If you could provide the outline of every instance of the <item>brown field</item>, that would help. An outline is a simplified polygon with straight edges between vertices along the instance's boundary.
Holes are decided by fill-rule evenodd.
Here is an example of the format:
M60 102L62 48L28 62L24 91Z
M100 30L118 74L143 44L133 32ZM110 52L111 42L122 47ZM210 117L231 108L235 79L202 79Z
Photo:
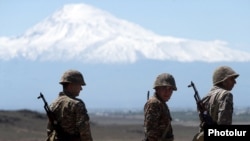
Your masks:
M44 141L46 137L46 128L47 118L45 114L28 110L6 111L0 109L0 141ZM143 127L143 117L141 113L137 114L120 114L101 116L90 114L91 124L91 128L92 134L94 141L140 141L144 138ZM175 138L175 141L191 141L194 135L197 133L198 129L197 117L194 113L186 112L174 113L174 117L179 117L178 120L172 121ZM244 123L249 124L249 120L246 122L245 118L249 119L249 114L243 119L237 118L244 121Z
M5 111L1 110L0 113L0 141L44 141L46 137L46 128L47 118L45 114L27 110L9 111ZM100 116L90 115L91 121L91 128L92 134L94 141L140 141L144 138L143 127L143 120L142 116L135 115L109 116ZM185 126L181 124L175 124L173 121L173 125L175 136L175 141L186 141L191 140L193 136L197 130L197 127L191 126Z
M143 120L142 118L130 117L131 118L126 117L120 118L122 117L93 117L91 118L99 124L96 124L92 125L92 129L93 137L95 141L140 141L144 138L143 125ZM184 125L179 123L173 122L173 128L175 136L175 141L191 141L194 134L198 131L198 127L191 125L189 122L189 125Z

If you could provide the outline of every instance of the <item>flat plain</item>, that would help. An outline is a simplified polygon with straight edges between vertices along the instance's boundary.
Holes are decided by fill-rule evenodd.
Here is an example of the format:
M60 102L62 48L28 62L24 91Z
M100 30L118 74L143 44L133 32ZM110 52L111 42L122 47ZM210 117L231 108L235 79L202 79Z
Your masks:
M143 114L139 112L140 113L121 113L117 113L107 114L90 114L92 135L94 141L140 141L144 138L143 125ZM18 110L12 111L0 110L0 141L45 141L46 137L46 128L47 118L46 114L34 111L26 110ZM198 131L198 118L195 112L175 112L171 115L176 118L172 121L175 138L175 141L191 141L193 137ZM245 122L241 124L249 124L250 122L245 120L243 119L238 119Z

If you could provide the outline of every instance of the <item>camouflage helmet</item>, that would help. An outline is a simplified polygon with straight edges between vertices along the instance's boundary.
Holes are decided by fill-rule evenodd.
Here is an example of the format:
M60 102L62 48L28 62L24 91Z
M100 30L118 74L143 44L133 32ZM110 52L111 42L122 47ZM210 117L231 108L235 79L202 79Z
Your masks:
M59 82L60 84L69 83L80 83L82 85L86 85L86 84L84 80L83 76L79 71L75 70L71 70L73 69L69 70L65 72L64 73L61 78L60 82Z
M213 85L215 85L221 82L222 82L228 78L231 77L232 77L236 78L240 75L238 74L231 68L227 66L221 66L217 68L216 68L213 74Z
M173 89L174 90L176 91L177 89L174 77L170 74L166 73L161 73L163 74L158 75L154 83L154 87L153 87L154 89L159 86L171 86Z

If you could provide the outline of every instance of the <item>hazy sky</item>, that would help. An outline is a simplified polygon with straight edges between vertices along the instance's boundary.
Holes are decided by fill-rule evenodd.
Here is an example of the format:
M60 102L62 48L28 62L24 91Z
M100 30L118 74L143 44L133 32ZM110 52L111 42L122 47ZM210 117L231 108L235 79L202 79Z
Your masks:
M146 29L151 30L156 33L164 36L168 35L183 38L208 41L217 39L226 41L240 49L249 50L248 48L250 44L250 1L246 0L218 0L201 1L195 0L159 0L155 1L151 0L128 0L124 1L110 0L38 0L35 1L31 0L18 1L20 0L0 0L0 36L16 36L25 32L26 30L42 20L60 8L65 4L74 3L85 3L109 12L117 17L140 25Z
M201 1L195 0L159 0L155 1L151 0L128 0L124 1L112 0L41 0L26 0L22 1L16 0L0 0L0 37L12 37L21 36L27 30L43 20L65 5L72 3L84 3L108 12L120 19L124 19L128 21L139 25L146 29L163 36L169 36L200 41L208 41L221 40L230 44L230 47L239 50L250 52L250 7L250 1L246 0L218 0ZM7 102L13 98L12 94L20 90L26 92L32 85L30 93L38 95L43 86L49 91L44 94L57 93L58 89L48 89L55 84L59 88L57 81L60 77L60 73L68 67L63 62L56 63L60 68L51 74L50 68L38 69L43 65L23 60L19 62L15 60L8 62L1 62L1 70L0 75L3 83L0 88L4 89L3 93L8 92L11 94L6 95L6 100L1 104L9 108L13 108L14 104ZM147 70L150 77L142 74L138 75L135 71L140 71L147 72L141 68L132 69L137 66L115 66L115 69L103 66L107 72L103 72L107 77L110 73L118 72L118 74L114 74L113 79L109 80L110 82L106 82L105 77L98 72L94 67L87 68L81 67L81 69L87 72L88 82L87 93L99 94L103 92L101 89L110 89L105 93L114 94L112 98L120 98L116 93L117 91L121 93L134 92L142 94L151 87L156 73L167 70L176 71L175 69L180 72L189 67L187 63L182 67L172 67L168 68L167 64L163 68L161 63L157 65L151 62L159 70ZM189 76L181 73L181 76L177 76L180 90L185 90L177 93L185 93L184 100L181 94L172 100L175 105L179 101L178 97L184 102L188 96L192 107L194 103L194 99L186 93L193 93L186 87L190 80ZM240 83L237 91L248 91L249 86L247 70L250 68L244 64L241 64L239 69L242 73L241 82L248 82L246 83ZM124 75L129 82L135 76L145 83L139 86L132 84L127 84L124 82L119 85L120 75ZM41 103L37 103L36 98L34 101L34 96L25 98L23 95L17 95L18 98L27 100L23 104L16 102L19 107L29 105L34 102L37 106L41 106ZM210 85L210 75L217 64L212 64L207 71L206 74L197 71L199 76L205 76L208 81L209 85L204 85L207 89ZM93 95L88 95L91 101L86 103L95 108L96 97ZM241 100L244 105L248 105L248 100L244 98L246 93L241 93ZM106 97L102 95L98 97L100 103L104 101ZM124 85L127 85L131 90L122 91ZM45 65L53 68L54 64L51 62ZM112 81L115 81L116 86L113 91ZM23 76L30 79L23 83ZM123 95L129 101L131 101L131 97ZM12 78L6 77L6 74L12 74ZM179 77L185 77L185 80L180 81ZM47 96L49 100L53 99L51 95ZM77 63L72 65L80 68ZM206 64L201 64L205 66L203 69L207 68ZM133 72L133 74L127 74L127 72ZM99 76L105 79L99 80ZM140 83L137 79L134 83ZM27 83L27 86L19 85ZM141 96L137 94L137 98L141 98ZM24 65L19 63L24 61ZM51 79L48 83L47 78ZM204 83L198 83L199 86ZM152 68L149 64L147 67ZM40 85L33 82L41 83ZM144 99L143 100L141 106L143 105ZM97 90L96 86L99 86Z

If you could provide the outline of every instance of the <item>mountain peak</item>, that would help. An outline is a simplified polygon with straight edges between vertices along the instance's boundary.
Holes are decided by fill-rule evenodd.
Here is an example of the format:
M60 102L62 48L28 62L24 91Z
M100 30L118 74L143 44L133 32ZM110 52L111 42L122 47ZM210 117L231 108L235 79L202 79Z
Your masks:
M9 60L15 58L23 58L31 60L57 61L78 60L90 63L121 63L128 62L133 63L140 59L168 60L172 60L185 62L196 61L214 62L219 61L250 61L250 53L245 52L232 49L228 47L226 42L217 40L213 41L200 41L184 39L167 36L161 36L143 28L140 26L122 19L117 18L109 13L85 4L70 4L64 6L53 14L29 29L22 35L15 38L1 37L0 42L1 50L0 55L0 59Z

